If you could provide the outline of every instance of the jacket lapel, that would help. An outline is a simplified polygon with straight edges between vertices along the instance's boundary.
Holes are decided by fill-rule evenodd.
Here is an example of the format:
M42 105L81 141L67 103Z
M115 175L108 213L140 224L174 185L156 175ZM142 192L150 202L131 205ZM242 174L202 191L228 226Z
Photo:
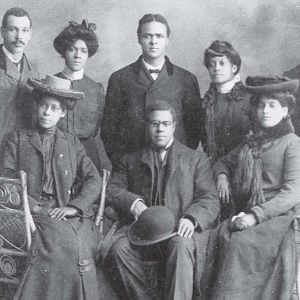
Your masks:
M41 141L40 136L38 132L38 130L28 130L28 140L31 145L42 154L43 154L42 142Z
M149 87L154 81L144 65L142 61L142 56L140 56L138 60L135 62L134 66L134 70L137 75L137 82L147 87Z

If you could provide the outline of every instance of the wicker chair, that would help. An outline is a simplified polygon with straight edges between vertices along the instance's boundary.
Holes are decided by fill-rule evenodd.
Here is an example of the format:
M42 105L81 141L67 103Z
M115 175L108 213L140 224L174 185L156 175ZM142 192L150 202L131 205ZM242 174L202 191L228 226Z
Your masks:
M31 233L36 229L29 209L27 194L26 175L25 171L20 171L20 179L13 179L0 177L0 283L18 285L23 272L26 260L31 243Z

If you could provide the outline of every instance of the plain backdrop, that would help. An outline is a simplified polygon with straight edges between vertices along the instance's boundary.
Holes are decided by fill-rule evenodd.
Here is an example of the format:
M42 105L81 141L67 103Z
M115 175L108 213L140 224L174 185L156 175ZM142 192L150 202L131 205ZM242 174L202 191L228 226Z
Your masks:
M141 52L137 39L136 31L139 19L146 13L161 13L168 21L171 28L171 35L167 53L172 62L194 73L198 78L202 96L209 86L209 77L206 69L203 64L203 53L213 40L219 39L230 41L239 52L242 58L242 64L241 75L244 81L247 75L272 74L280 74L300 63L300 0L167 0L18 0L0 1L1 20L6 10L14 6L23 7L31 15L33 23L33 35L30 43L26 49L27 56L39 65L40 72L42 76L48 73L52 74L62 70L64 63L62 58L55 51L52 44L55 37L67 24L70 19L79 22L84 18L97 24L97 33L100 44L100 49L87 63L85 73L95 80L103 83L106 88L109 76L114 71L136 60Z

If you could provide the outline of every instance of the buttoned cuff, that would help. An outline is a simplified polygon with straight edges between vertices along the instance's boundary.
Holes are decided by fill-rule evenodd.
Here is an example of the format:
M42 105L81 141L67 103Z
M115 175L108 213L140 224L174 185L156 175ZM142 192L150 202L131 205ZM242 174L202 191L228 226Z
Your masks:
M131 206L130 209L130 213L132 216L134 209L134 208L136 204L136 203L140 201L144 203L144 200L142 198L138 198L135 200L134 201Z

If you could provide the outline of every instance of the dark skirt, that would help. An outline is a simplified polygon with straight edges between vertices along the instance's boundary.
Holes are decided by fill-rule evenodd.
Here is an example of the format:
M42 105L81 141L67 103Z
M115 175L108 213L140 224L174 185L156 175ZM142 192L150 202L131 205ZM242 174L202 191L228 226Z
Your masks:
M45 216L34 216L34 220L37 227L31 248L27 267L16 294L15 299L48 300L59 299L64 300L92 300L100 298L95 263L98 246L100 238L98 230L93 221L87 218L73 218L66 221L58 221Z

